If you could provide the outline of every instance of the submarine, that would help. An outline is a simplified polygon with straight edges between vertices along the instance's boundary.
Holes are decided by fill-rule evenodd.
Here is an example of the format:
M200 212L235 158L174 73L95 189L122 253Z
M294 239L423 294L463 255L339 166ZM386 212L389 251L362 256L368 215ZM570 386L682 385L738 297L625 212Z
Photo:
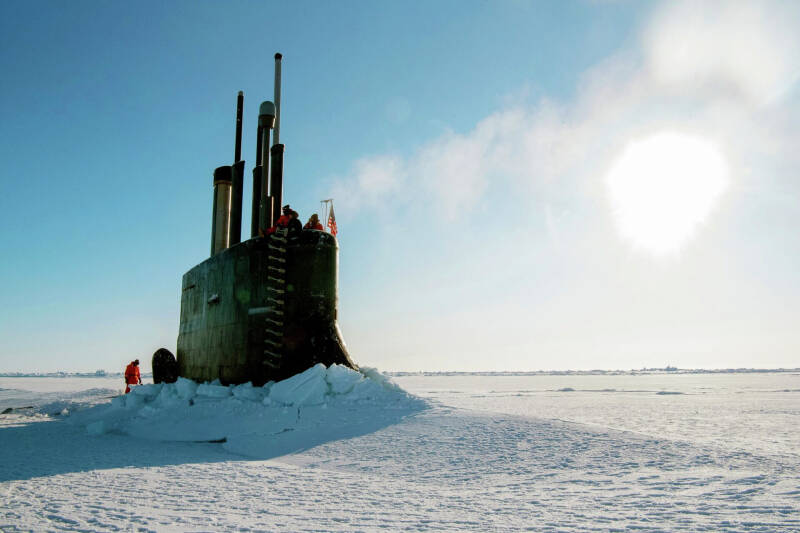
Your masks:
M238 93L237 104L234 164L217 167L213 173L213 197L210 257L185 272L182 279L179 334L177 340L177 357L165 348L158 349L151 357L154 383L173 382L182 377L201 382L218 380L225 385L251 382L256 386L287 378L316 364L342 364L358 371L348 352L337 321L338 289L338 241L334 235L323 230L279 228L268 234L265 228L276 228L283 200L283 165L285 146L280 143L280 100L282 55L278 52L275 57L274 100L262 102L259 109L255 166L252 171L252 209L250 238L242 241L242 208L245 162L241 158L243 92Z

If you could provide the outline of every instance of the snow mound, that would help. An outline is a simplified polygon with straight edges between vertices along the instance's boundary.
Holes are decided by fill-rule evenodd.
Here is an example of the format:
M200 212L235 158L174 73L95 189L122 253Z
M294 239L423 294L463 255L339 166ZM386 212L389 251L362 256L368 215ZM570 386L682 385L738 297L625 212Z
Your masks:
M243 400L256 401L262 401L266 389L253 387L251 381L244 384L236 386L231 389L232 395L236 398Z
M191 380L185 378L179 377L174 384L175 392L180 398L188 400L194 396L198 387L198 384Z
M326 396L329 391L329 385L327 379L328 369L320 363L301 373L273 385L268 396L272 402L289 406L294 405L319 405L324 403Z
M130 394L115 397L109 402L86 410L70 413L69 422L84 426L88 434L98 436L108 433L121 433L144 439L162 441L219 442L230 452L254 457L268 458L306 449L330 441L369 433L398 422L403 418L427 408L426 402L405 392L387 377L374 369L363 369L359 372L341 365L326 366L318 364L301 373L279 382L256 387L249 383L226 387L216 382L198 384L180 377L176 383L136 386Z
M216 398L225 398L231 395L231 389L228 387L220 385L210 384L205 383L198 386L196 390L196 395L201 397Z
M354 372L349 368L342 365L332 365L327 372L326 379L330 386L331 392L335 394L346 394L351 391L355 384L365 379L362 373Z

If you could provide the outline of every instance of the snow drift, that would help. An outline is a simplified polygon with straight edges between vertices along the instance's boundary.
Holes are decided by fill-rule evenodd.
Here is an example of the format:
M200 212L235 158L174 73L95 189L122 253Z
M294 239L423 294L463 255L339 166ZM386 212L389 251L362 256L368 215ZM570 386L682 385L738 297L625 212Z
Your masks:
M199 384L183 378L172 384L154 384L135 387L130 394L114 397L111 402L73 413L69 422L84 426L89 434L99 436L109 432L126 434L138 438L161 441L220 442L230 452L257 458L269 458L306 449L328 441L359 436L383 428L427 407L426 402L408 394L375 369L364 369L358 372L344 366L318 364L301 373L279 382L271 382L257 388L250 384L224 386L217 382Z

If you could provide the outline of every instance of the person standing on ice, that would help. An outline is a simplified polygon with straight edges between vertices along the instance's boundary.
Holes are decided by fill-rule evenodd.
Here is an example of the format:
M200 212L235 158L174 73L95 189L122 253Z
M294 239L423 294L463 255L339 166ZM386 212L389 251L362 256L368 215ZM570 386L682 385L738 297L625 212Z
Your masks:
M125 395L131 391L130 385L141 385L142 383L140 375L139 365L139 361L140 360L136 359L127 366L125 370L125 380L126 386Z

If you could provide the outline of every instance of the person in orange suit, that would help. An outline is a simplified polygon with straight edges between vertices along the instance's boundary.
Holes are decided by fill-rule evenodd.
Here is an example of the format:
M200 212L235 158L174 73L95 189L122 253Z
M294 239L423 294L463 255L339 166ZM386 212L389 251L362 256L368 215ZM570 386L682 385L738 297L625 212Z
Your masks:
M314 213L309 219L307 223L305 224L304 229L310 229L322 231L323 227L319 220L318 214Z
M125 380L126 386L125 395L131 391L130 385L141 385L142 383L140 375L139 365L139 361L140 360L136 359L127 366L125 370Z
M292 210L288 204L282 207L282 214L277 220L275 225L265 231L260 231L261 236L268 236L272 234L279 228L288 228L292 219L292 213L298 214Z

